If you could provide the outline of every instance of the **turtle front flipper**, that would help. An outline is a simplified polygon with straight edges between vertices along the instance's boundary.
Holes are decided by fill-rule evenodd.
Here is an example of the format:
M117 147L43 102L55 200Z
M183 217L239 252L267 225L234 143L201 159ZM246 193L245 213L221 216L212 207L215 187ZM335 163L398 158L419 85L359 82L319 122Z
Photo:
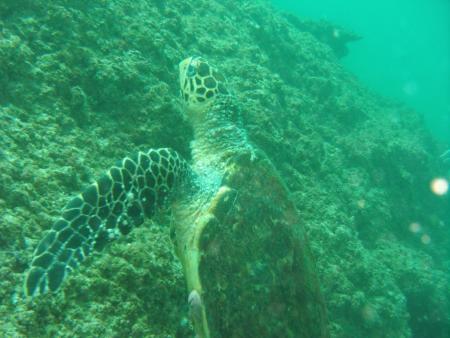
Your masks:
M127 157L120 161L96 182L87 187L84 192L71 200L64 209L61 217L53 226L40 242L35 251L25 282L25 292L27 296L57 291L70 271L74 270L93 250L101 250L107 243L121 235L128 234L134 227L143 223L145 217L152 217L189 175L190 171L188 164L173 150L166 148L161 148L139 153L131 158Z

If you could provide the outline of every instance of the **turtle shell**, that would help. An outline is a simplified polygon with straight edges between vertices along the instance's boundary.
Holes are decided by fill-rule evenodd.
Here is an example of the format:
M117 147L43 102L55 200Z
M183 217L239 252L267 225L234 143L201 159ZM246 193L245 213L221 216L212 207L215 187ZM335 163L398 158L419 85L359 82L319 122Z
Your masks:
M281 179L269 161L262 155L255 160L245 155L230 161L223 184L231 189L222 196L213 210L214 217L205 228L200 239L201 259L199 269L203 289L204 301L211 337L293 337L300 338L329 336L324 302L321 296L312 256L310 252L307 237L298 214Z

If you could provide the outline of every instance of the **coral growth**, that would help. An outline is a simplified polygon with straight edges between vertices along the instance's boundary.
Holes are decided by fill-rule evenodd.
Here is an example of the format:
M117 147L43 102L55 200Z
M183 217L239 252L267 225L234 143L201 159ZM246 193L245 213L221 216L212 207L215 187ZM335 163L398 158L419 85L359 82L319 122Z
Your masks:
M210 1L84 1L4 1L0 2L0 262L0 327L5 336L55 336L131 336L164 337L186 331L186 294L180 266L172 252L168 230L157 225L140 229L111 246L106 252L68 279L68 284L60 294L37 299L31 305L21 300L23 275L36 244L73 192L81 189L117 159L138 150L164 146L175 148L187 158L192 133L179 108L176 64L187 55L202 55L221 67L238 96L251 141L266 152L285 181L307 230L318 268L333 337L421 337L426 334L445 338L450 326L449 307L450 208L448 195L434 196L429 189L431 179L448 175L440 162L438 150L415 111L371 93L341 67L332 47L314 34L320 23L294 23L262 2ZM264 268L255 262L246 275L257 280ZM283 249L279 244L267 251Z

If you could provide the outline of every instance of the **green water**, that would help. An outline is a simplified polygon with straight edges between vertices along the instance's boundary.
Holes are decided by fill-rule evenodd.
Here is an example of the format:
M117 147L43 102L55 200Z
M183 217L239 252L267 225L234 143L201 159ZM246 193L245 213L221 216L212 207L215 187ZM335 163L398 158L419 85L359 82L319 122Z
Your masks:
M449 338L450 325L450 152L441 157L449 145L449 1L382 1L371 4L361 1L277 1L274 8L271 1L171 0L0 0L0 337L229 338ZM346 43L345 38L353 39L350 29L364 38ZM212 105L196 105L211 99Z
M437 0L425 1L419 0L369 1L300 0L302 1L274 0L274 5L293 12L303 17L328 20L354 31L363 36L362 40L350 45L350 54L341 61L370 88L383 95L403 102L418 110L425 118L433 134L449 147L450 143L450 3L446 0Z

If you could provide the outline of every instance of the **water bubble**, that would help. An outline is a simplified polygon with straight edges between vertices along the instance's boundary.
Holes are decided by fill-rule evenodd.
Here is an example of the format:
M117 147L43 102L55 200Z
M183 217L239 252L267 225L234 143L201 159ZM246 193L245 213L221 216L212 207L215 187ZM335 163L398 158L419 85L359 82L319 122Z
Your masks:
M432 180L430 184L431 191L435 194L439 196L441 196L447 193L448 191L449 185L448 181L444 178L436 178Z
M410 96L414 96L418 91L418 85L416 82L412 81L405 83L403 87L403 91L406 95Z
M431 239L429 235L425 234L424 233L421 237L421 240L423 244L428 245L431 241Z
M421 229L421 227L419 223L415 222L414 222L410 224L409 229L412 233L416 233L420 231Z

